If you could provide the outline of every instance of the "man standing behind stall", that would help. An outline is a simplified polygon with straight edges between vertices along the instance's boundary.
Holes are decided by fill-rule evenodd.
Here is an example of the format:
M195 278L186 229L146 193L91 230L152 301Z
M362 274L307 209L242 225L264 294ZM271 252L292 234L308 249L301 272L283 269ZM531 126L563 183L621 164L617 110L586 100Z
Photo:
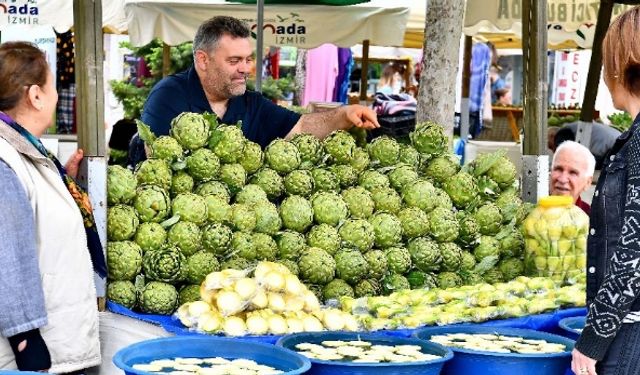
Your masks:
M279 106L263 97L260 93L246 90L246 82L253 63L253 50L250 40L250 30L240 20L227 16L216 16L202 23L196 33L193 44L194 66L183 72L164 78L152 90L143 108L142 121L147 124L156 135L165 135L169 133L171 120L182 112L215 113L223 124L234 124L242 120L242 129L246 137L264 147L277 138L289 138L298 133L310 133L322 139L334 130L350 128L354 126L370 129L379 127L375 112L369 108L359 105L344 106L331 111L301 115Z
M569 195L573 197L575 204L588 214L590 213L590 205L582 200L580 195L591 186L592 181L595 168L595 159L587 147L573 141L565 141L556 148L552 162L550 188L551 195Z

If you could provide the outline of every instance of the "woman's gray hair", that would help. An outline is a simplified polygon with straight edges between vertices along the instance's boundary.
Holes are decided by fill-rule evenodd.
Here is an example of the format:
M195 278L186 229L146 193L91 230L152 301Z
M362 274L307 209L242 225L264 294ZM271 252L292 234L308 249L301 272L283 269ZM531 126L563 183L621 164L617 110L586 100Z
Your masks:
M200 50L204 51L208 54L216 48L221 37L226 34L234 38L249 38L251 34L247 25L238 19L228 16L216 16L200 24L193 41L193 47L194 59L196 51Z
M555 164L557 155L562 151L566 150L568 152L581 154L583 158L587 161L587 169L585 173L587 177L592 177L594 173L596 161L594 156L587 147L577 142L568 140L563 142L557 147L553 156L552 169Z

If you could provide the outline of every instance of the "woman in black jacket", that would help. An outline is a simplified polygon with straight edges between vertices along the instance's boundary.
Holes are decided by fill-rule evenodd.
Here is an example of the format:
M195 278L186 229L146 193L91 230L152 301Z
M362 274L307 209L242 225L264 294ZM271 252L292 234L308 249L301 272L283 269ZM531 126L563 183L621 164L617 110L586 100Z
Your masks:
M572 369L578 375L617 375L640 374L640 271L640 68L640 6L621 14L611 25L603 42L604 79L617 109L625 110L635 119L631 128L620 136L606 157L594 194L590 219L587 255L587 299L588 313L586 325L577 342L573 354Z

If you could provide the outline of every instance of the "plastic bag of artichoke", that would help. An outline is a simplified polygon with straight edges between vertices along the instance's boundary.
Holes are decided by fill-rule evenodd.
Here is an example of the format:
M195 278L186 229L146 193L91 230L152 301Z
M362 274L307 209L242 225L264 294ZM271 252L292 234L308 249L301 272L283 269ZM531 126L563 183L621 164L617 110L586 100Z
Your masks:
M574 205L572 197L568 196L548 196L540 199L537 206L524 221L523 226L525 241L525 272L532 276L547 276L560 283L573 279L585 272L586 264L586 247L589 224L589 217L578 207Z

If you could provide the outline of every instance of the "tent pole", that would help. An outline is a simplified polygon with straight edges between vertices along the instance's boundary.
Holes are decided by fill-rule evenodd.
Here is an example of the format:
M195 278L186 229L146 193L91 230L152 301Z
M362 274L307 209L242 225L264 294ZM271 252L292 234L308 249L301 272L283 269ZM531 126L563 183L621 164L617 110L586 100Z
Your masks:
M548 195L548 187L549 163L546 151L547 97L548 84L547 69L548 62L547 53L547 0L523 0L522 22L523 26L523 59L525 66L524 108L524 127L525 133L523 154L522 189L522 198L529 202L537 202L538 198Z
M469 98L470 84L471 70L470 66L471 62L472 46L472 36L464 35L464 49L463 56L462 77L461 106L460 131L460 136L462 140L467 140L469 133Z
M171 47L163 41L163 59L162 72L162 76L165 77L169 75L169 73L171 65Z
M263 40L264 12L264 0L257 0L257 19L256 58L255 63L256 79L255 90L258 92L262 92L262 62L264 49L263 44L264 44Z
M76 64L75 76L76 80L77 100L78 147L84 150L84 157L78 177L79 183L87 187L90 200L94 210L94 217L103 248L106 248L106 171L104 117L103 60L102 7L101 0L73 0L73 6L75 33L75 62L82 61L82 64ZM104 310L106 281L95 274L94 278L98 299L99 308Z
M370 41L365 39L363 42L361 70L360 96L360 104L366 105L367 96L368 76L369 49Z

